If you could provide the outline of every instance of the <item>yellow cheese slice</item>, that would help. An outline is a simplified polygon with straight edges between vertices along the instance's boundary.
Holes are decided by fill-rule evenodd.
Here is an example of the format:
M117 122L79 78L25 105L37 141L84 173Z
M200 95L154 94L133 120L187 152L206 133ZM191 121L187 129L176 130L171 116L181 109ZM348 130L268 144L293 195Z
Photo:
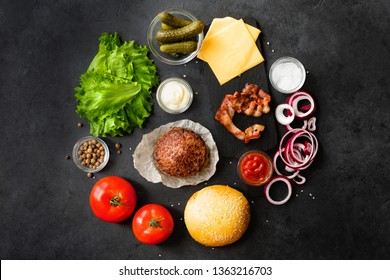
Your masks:
M244 72L264 61L264 60L252 36L243 20L241 19L230 24L226 27L216 32L210 36L208 40L204 40L202 44L202 57L208 62L210 67L216 76L221 85L240 75Z
M207 33L205 37L205 39L212 37L214 34L223 29L227 27L231 24L237 22L238 20L232 17L226 17L222 18L214 18ZM248 30L252 35L255 41L256 40L261 31L259 29L248 24L246 24Z
M226 17L222 18L217 18L213 19L213 20L208 31L207 32L203 42L208 40L212 38L217 33L225 28L228 28L229 25L238 21L238 20L232 17ZM248 24L246 24L246 26L252 37L255 42L261 32L261 30ZM197 56L198 58L207 62L204 56L202 50L202 46Z

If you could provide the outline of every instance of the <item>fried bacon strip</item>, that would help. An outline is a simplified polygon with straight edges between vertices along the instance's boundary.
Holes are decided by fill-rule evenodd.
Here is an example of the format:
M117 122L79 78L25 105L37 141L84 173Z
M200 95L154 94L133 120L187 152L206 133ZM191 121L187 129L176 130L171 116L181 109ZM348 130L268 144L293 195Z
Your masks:
M271 100L271 96L257 85L255 84L247 83L240 93L237 91L233 94L226 94L214 118L221 123L227 130L237 138L245 142L246 143L253 139L256 139L260 137L260 132L265 129L264 125L255 124L245 129L245 133L234 125L233 118L235 113L241 113L249 116L258 117L269 112L270 108L268 104Z

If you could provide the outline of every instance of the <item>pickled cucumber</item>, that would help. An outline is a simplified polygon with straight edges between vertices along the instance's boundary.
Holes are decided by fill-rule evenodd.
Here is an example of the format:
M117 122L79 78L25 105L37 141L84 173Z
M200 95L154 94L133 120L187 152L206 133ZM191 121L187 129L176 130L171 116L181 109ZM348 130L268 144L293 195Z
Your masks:
M161 28L164 29L173 29L175 28L164 23L161 23Z
M158 16L161 22L169 26L176 28L178 28L191 24L191 21L180 18L173 15L167 12L161 12Z
M160 46L160 51L164 53L176 53L174 54L181 53L189 53L194 52L197 48L197 42L195 41L182 41L184 42L180 42L170 43L164 44Z
M203 22L197 20L185 26L180 28L174 29L165 29L157 31L156 36L156 40L161 43L169 43L185 41L192 38L196 36L203 31L204 27L204 26Z

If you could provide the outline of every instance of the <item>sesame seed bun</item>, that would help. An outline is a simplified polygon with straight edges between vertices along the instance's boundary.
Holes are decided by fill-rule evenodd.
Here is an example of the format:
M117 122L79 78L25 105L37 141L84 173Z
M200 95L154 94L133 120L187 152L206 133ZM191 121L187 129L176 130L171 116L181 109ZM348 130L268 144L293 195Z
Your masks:
M191 196L186 205L184 212L184 219L188 231L194 240L206 246L216 247L230 244L241 238L248 226L250 219L250 207L248 201L242 193L235 189L228 186L220 185L216 185L206 187L195 193Z

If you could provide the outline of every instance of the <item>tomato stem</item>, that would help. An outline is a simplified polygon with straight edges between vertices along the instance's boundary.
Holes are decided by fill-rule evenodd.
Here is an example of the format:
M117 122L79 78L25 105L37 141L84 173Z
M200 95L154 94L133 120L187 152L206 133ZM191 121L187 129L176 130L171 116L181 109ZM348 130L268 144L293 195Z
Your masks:
M113 197L110 200L110 205L113 206L123 206L128 207L127 205L120 201L122 199L117 195Z
M151 219L149 223L149 226L153 228L159 227L157 228L162 228L162 226L160 224L161 221L165 219L161 217L157 219Z

